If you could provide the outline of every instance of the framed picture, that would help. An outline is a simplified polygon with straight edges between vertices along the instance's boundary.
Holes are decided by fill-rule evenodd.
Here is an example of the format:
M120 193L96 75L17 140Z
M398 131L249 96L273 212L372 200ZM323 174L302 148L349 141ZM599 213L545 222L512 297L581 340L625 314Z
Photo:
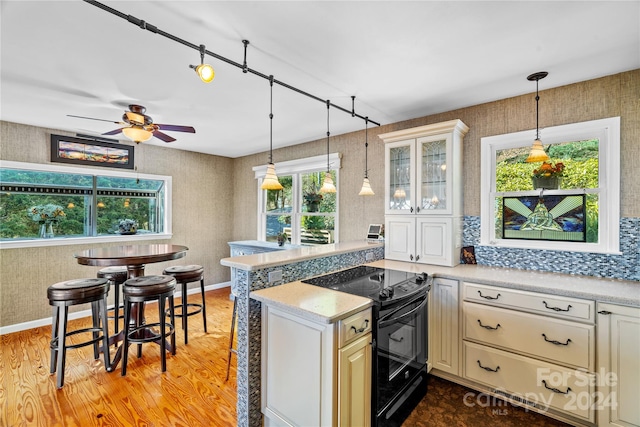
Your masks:
M51 162L66 163L82 165L111 167L113 168L134 169L134 147L121 144L114 142L108 142L95 139L57 135L51 134Z
M503 238L508 239L543 240L581 242L586 242L585 207L585 195L554 195L541 197L537 196L509 197L503 198Z

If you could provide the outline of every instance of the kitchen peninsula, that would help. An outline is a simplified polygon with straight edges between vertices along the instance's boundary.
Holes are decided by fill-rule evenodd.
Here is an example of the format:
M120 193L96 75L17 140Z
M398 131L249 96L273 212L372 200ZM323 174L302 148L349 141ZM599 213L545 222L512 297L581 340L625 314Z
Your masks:
M383 259L384 255L384 246L382 242L370 243L365 240L316 246L306 246L294 249L225 258L220 261L221 265L231 267L237 296L237 385L238 391L237 426L258 426L262 424L262 415L260 410L261 356L261 303L248 297L250 292L275 286Z

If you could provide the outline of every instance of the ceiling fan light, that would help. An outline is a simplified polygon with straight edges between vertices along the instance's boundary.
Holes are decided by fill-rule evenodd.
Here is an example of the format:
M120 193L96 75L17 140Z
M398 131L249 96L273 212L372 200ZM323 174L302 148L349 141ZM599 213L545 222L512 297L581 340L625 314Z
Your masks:
M526 160L527 163L548 161L550 158L544 150L542 143L539 139L535 139L533 143L529 155Z
M267 171L262 183L261 189L266 190L279 190L284 189L282 185L279 181L277 176L275 172L275 166L272 162L267 165Z
M327 172L324 179L323 184L319 191L322 193L336 193L336 188L333 182L332 176L330 172Z
M122 129L123 134L128 138L134 142L138 143L148 141L153 135L153 133L141 127L136 126L127 127Z
M195 67L196 74L197 73L198 74L202 81L206 83L210 83L214 78L215 74L214 70L212 66L208 64L201 64Z
M371 196L375 195L375 194L372 189L368 178L364 178L362 187L359 193L360 196Z

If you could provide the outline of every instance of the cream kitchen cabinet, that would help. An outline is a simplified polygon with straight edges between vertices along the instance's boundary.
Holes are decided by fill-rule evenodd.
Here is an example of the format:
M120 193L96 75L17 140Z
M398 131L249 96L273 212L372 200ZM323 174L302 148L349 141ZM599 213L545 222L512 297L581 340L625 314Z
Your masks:
M335 323L320 322L281 308L263 303L262 314L262 406L265 426L370 426L371 404L372 353L371 340L372 313L370 308L359 312Z
M461 244L462 202L462 141L469 128L460 119L378 135L385 143L385 258L403 261L451 266L459 264L459 252Z
M623 427L640 426L640 308L603 303L597 303L598 346L597 399L595 403L598 410L598 426L616 426Z
M467 282L463 282L462 323L463 366L462 375L465 379L485 386L489 392L516 402L522 402L538 410L569 422L591 424L595 422L594 405L596 401L595 375L596 359L595 302L591 301L524 291Z
M459 322L459 282L455 280L442 278L434 278L432 289L430 293L429 326L429 349L430 353L428 367L455 376L460 375L459 362L460 345Z

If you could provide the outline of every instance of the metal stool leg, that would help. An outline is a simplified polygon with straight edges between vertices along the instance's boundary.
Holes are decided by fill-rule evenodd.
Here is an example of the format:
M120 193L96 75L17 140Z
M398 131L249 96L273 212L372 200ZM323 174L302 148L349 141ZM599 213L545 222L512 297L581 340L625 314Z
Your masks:
M53 306L52 313L52 337L50 347L50 372L51 374L55 373L56 369L57 360L58 354L57 350L52 343L57 343L58 335L58 329L59 325L58 322L60 306Z
M204 330L206 334L207 332L207 320L206 313L205 292L204 283L204 279L203 277L200 281L201 292L202 300L202 308L203 316Z
M232 353L237 352L233 348L233 340L234 336L236 319L237 307L237 297L235 297L234 300L231 329L230 333L229 346L227 366L227 370L226 377L225 381L227 381L229 377L231 358Z
M68 307L65 304L60 310L58 322L59 324L58 332L57 359L57 389L62 389L64 382L64 372L66 357L66 344L67 322Z

